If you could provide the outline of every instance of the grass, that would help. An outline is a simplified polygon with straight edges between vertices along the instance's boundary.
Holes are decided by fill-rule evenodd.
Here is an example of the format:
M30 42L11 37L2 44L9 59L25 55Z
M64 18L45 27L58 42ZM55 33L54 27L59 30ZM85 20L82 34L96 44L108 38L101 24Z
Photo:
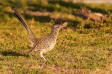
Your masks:
M67 73L71 74L75 73L80 74L91 74L96 73L100 74L105 73L103 74L108 74L112 72L112 40L111 36L112 32L111 28L112 28L111 22L112 14L112 10L111 5L107 4L106 3L104 8L103 4L87 4L79 3L75 4L71 2L67 2L58 0L54 1L41 1L35 2L35 0L30 1L16 0L17 1L13 0L8 1L4 0L0 2L0 53L0 73L10 73L21 74L25 73L32 74L36 73L41 74L47 74L60 73L62 74ZM57 43L53 50L44 55L48 61L45 64L44 62L39 56L39 52L34 52L29 56L24 54L32 48L29 45L28 36L27 38L27 33L23 27L14 16L12 13L11 6L12 8L15 4L19 11L38 11L42 13L44 12L48 12L51 14L49 15L39 15L34 16L29 14L23 14L23 15L27 21L32 30L36 35L37 37L41 37L44 36L50 32L52 24L53 24L54 20L60 17L60 15L63 20L64 21L68 21L69 23L67 27L60 31L58 38ZM92 20L87 21L81 17L75 16L74 13L78 12L82 6L87 8L94 12L99 12L110 18L110 21L105 23L98 22L94 24L94 21L90 21Z

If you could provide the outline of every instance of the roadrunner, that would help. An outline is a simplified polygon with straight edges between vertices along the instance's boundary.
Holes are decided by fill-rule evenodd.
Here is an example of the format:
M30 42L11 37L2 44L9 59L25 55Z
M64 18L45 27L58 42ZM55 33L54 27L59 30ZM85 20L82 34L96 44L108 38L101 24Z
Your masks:
M60 20L56 21L55 24L53 24L51 31L52 32L48 35L41 38L36 38L34 34L31 30L29 26L28 26L26 22L19 12L15 9L12 10L14 10L14 14L21 23L25 28L27 30L30 41L32 48L28 53L29 54L33 51L40 51L40 57L44 59L46 61L45 57L42 55L44 54L54 48L54 47L56 43L57 38L59 30L64 27L67 26L67 22L65 22L62 24Z

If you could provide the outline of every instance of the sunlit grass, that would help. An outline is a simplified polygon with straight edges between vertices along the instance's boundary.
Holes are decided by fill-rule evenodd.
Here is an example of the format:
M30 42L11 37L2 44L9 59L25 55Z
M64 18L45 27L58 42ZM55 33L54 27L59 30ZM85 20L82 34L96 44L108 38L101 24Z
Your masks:
M83 6L90 8L92 11L99 12L93 8L97 8L106 12L105 15L110 17L108 18L112 18L112 12L111 5L106 5L104 8L102 5L88 4L77 4L77 6L76 6L72 4L67 7L66 3L54 2L39 2L35 3L35 0L28 2L29 1L16 0L19 2L17 6L17 8L21 11L25 11L21 9L29 10L44 11L49 12L52 14L56 14L52 16L54 17L47 16L50 18L49 20L42 17L34 18L37 16L24 15L28 23L28 24L37 37L41 37L46 35L50 33L52 24L53 24L54 20L53 18L57 18L57 16L62 15L64 21L68 21L69 22L68 26L59 32L57 43L53 50L44 55L48 61L45 63L39 56L39 52L33 52L29 57L26 53L32 48L29 46L29 42L26 30L23 27L13 15L11 10L11 6L15 5L17 1L13 0L8 2L5 0L0 2L0 16L1 14L0 23L0 73L13 73L17 74L24 73L34 74L35 73L44 74L61 73L77 73L78 70L81 73L93 73L98 69L102 70L101 71L106 69L110 72L112 68L111 66L112 62L112 42L111 33L112 35L111 26L111 22L104 23L98 23L98 21L95 25L94 22L89 20L88 22L84 22L86 21L80 17L76 16L72 13L74 10L79 11L78 7ZM46 21L40 21L40 19L44 20ZM33 7L35 6L40 6L38 7Z

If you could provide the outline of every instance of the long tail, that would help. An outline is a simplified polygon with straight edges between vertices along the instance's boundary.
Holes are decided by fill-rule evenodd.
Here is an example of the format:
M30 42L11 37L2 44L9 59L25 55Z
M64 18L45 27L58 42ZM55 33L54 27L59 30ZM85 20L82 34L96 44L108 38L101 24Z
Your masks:
M19 13L14 7L13 11L14 9L14 14L21 23L25 28L27 31L29 36L29 40L30 38L32 44L32 42L35 43L36 39L36 37L35 36L29 27L24 19L20 13L19 15Z

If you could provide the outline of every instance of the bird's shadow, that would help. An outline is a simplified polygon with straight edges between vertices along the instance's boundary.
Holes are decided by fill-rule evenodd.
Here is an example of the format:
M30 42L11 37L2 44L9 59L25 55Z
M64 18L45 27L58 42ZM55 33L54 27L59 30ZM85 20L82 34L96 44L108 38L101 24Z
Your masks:
M29 57L29 55L22 53L21 53L14 51L0 51L0 55L1 54L4 56L20 56Z

